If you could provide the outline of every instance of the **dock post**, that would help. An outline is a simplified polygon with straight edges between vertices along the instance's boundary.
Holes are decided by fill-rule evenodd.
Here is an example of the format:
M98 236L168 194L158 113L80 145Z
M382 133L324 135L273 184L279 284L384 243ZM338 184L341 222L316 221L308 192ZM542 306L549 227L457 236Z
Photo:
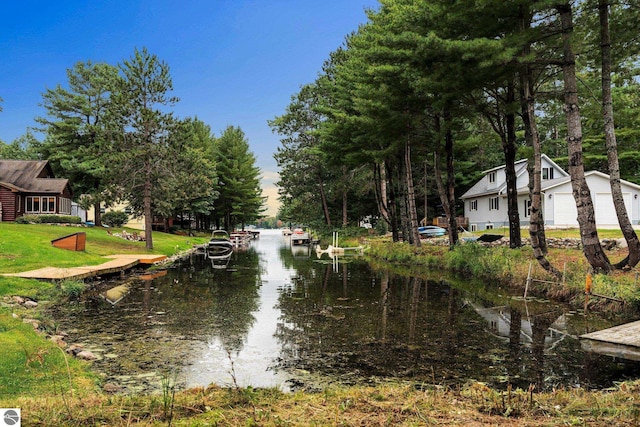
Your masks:
M530 284L531 278L532 263L530 260L529 266L528 273L525 285L524 298L526 299L528 291L528 288Z

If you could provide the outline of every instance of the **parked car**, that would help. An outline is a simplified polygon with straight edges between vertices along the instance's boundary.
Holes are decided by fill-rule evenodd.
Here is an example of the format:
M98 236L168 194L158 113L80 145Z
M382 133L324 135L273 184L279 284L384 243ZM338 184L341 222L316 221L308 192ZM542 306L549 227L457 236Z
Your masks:
M421 237L427 237L425 238L434 237L438 237L443 236L446 234L447 230L443 228L436 226L420 226L422 227L418 227L418 231Z

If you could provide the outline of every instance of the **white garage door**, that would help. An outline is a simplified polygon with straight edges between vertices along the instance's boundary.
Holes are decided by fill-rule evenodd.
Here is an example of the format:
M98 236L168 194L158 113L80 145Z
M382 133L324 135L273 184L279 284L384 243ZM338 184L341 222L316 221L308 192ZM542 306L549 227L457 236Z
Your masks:
M577 210L572 193L554 193L554 225L564 226L568 225L573 226L577 226Z
M594 201L595 207L596 223L599 225L611 225L618 226L618 221L611 195L611 193L597 193ZM624 202L629 216L631 215L631 202L632 198L630 193L623 193Z

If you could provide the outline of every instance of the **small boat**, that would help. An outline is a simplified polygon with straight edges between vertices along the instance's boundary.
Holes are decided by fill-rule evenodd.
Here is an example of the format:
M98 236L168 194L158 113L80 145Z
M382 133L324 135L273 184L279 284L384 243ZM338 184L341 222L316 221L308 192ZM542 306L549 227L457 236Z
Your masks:
M294 245L307 245L311 243L311 239L310 238L309 233L300 228L295 228L297 229L294 229L291 235L291 244Z
M231 234L230 237L231 242L236 246L244 246L249 244L250 240L252 240L252 236L251 233L244 231L236 231Z
M233 244L230 239L229 234L224 230L214 230L211 237L210 241L206 244L205 248L207 257L211 258L212 257L223 256L232 254L233 248Z
M447 230L441 227L435 226L421 226L423 227L418 227L418 230L420 237L428 238L431 237L440 237L445 235L447 231Z

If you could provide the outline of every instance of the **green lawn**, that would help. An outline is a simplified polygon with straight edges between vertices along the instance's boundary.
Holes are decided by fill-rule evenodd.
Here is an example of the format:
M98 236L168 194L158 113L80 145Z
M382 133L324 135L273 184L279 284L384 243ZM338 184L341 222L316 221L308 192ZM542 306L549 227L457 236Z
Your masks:
M145 247L145 243L130 241L108 234L106 229L98 227L81 228L52 225L0 223L0 274L26 271L50 266L55 267L68 267L99 264L105 262L104 256L122 253L149 253ZM188 249L194 244L204 243L205 238L180 236L157 232L153 232L154 249L150 253L170 256L181 251ZM51 240L76 232L86 232L87 236L86 245L86 250L82 252L75 252L52 247Z

